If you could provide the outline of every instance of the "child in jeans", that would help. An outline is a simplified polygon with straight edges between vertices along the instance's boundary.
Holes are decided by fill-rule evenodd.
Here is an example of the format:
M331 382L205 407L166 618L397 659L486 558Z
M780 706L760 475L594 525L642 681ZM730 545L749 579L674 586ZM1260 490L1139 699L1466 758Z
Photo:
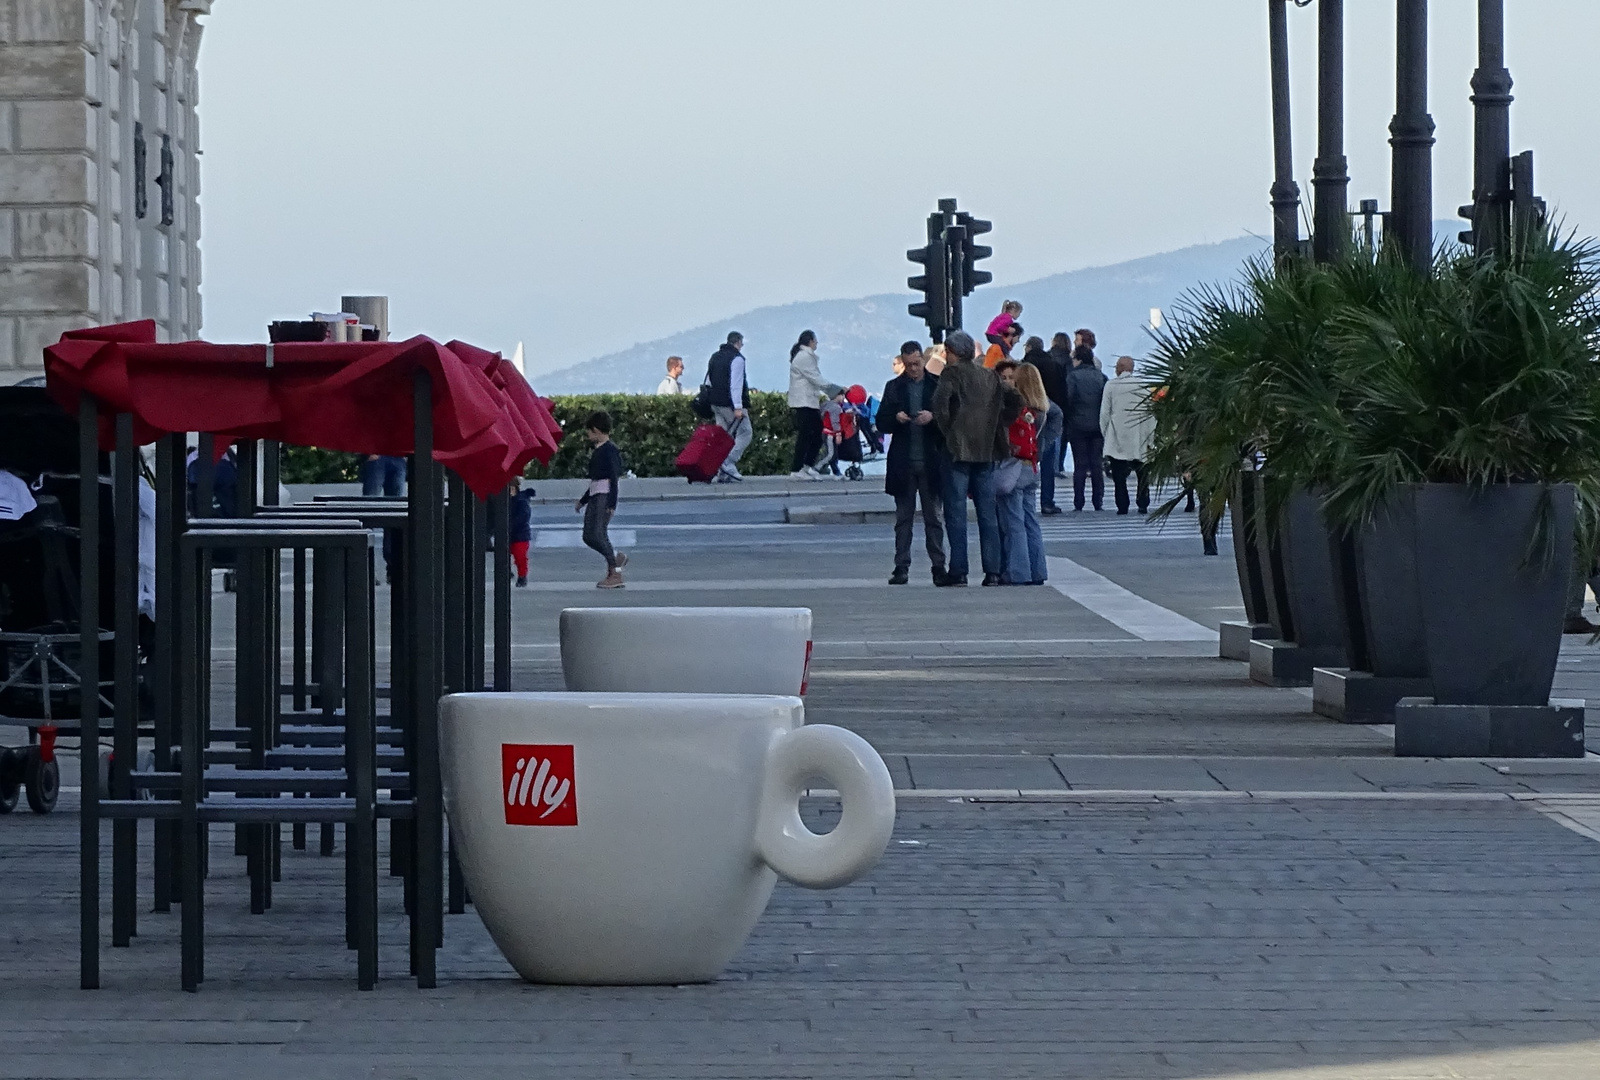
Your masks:
M839 388L836 394L822 405L823 450L814 469L820 474L840 475L838 464L838 448L843 436L847 403L847 389Z
M620 571L627 563L627 556L614 550L608 537L608 525L616 507L622 468L621 454L610 438L612 422L608 413L596 410L586 421L586 434L593 448L588 469L589 484L583 496L577 501L575 509L584 514L583 542L606 559L607 575L597 583L597 588L610 589L625 587Z
M514 478L509 485L509 552L515 568L516 587L526 587L528 572L528 552L531 540L531 501L535 494L534 489L521 490L521 478Z

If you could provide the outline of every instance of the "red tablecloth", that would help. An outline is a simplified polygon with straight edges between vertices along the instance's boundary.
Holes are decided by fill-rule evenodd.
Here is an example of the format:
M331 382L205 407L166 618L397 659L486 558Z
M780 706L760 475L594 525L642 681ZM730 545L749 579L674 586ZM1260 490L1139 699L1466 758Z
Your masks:
M225 443L243 439L266 439L356 453L406 455L413 451L412 402L413 372L425 369L431 378L435 459L458 473L482 498L499 491L533 459L548 463L560 441L560 425L513 365L498 355L455 340L446 346L425 337L386 343L281 343L271 346L271 368L267 345L221 345L199 342L157 344L153 320L69 332L44 354L50 395L74 415L82 392L90 393L100 402L102 446L110 449L110 416L126 412L134 416L136 441L144 444L171 432L212 432Z

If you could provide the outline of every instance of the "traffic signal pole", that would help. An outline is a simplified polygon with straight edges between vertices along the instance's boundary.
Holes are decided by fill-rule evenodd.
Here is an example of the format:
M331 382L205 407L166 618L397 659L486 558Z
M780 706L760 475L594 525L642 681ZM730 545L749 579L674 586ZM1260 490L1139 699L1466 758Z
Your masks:
M922 300L908 305L908 312L926 323L934 343L942 342L945 332L962 328L963 300L977 288L993 281L992 273L977 268L976 263L993 255L993 248L974 244L974 238L992 230L992 223L958 210L956 199L940 199L937 211L927 219L927 243L925 247L907 250L907 259L924 267L923 273L907 279L909 287L923 296Z

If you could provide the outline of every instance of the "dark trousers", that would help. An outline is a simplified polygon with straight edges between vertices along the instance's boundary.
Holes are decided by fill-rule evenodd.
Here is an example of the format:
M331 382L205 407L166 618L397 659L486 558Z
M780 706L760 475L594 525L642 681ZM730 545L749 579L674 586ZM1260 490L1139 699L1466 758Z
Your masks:
M608 526L612 512L605 497L601 496L590 500L586 505L582 537L584 543L605 558L608 570L615 570L617 563L616 556L608 535Z
M360 475L364 496L381 496L389 498L399 498L404 496L406 463L404 457L394 456L380 456L360 462Z
M912 464L910 478L911 490L896 496L895 541L896 546L894 566L897 571L907 571L911 564L911 547L917 502L920 497L926 549L933 569L942 573L946 565L944 538L942 494L936 473L926 467Z
M406 458L397 456L379 456L361 462L360 475L363 496L382 496L388 498L400 498L405 496ZM396 564L399 529L384 529L382 545L386 579L392 583L398 571Z
M796 472L807 466L815 465L821 449L823 437L821 414L819 408L791 408L792 418L796 433L791 471Z
M1085 481L1091 479L1092 503L1095 510L1102 510L1104 498L1104 479L1101 460L1104 449L1104 438L1099 430L1089 431L1072 431L1067 434L1074 461L1074 504L1076 509L1081 510L1085 507Z
M1150 503L1150 494L1145 463L1135 460L1112 459L1108 459L1113 484L1115 504L1120 513L1128 513L1130 503L1127 481L1130 471L1136 475L1136 508L1142 513L1148 511Z

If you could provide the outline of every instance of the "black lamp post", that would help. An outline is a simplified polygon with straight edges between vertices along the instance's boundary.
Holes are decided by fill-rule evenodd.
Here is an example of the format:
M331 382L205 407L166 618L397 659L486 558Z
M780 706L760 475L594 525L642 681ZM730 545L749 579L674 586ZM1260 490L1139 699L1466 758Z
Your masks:
M1346 248L1349 238L1348 199L1348 165L1344 150L1344 0L1319 0L1318 114L1318 154L1313 167L1314 211L1313 254L1317 262L1331 262Z
M1292 129L1290 109L1290 94L1286 0L1268 0L1274 159L1274 181L1270 189L1274 221L1274 252L1279 261L1298 253L1300 246L1298 222L1300 191L1293 178Z
M1432 148L1434 144L1434 122L1427 110L1427 0L1397 0L1397 111L1390 125L1392 155L1391 226L1406 261L1421 274L1430 272L1432 261Z
M1511 163L1509 109L1512 101L1512 78L1505 66L1504 43L1504 0L1478 0L1478 67L1471 80L1475 119L1474 200L1470 215L1474 225L1469 240L1480 255L1503 250L1510 238L1511 198Z

